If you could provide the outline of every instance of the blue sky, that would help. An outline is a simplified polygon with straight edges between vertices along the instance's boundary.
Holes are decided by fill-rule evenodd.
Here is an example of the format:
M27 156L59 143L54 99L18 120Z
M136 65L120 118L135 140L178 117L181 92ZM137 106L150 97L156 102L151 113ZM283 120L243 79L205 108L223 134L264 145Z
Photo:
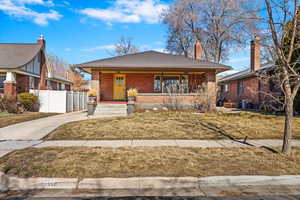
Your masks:
M172 1L170 0L0 0L0 43L30 43L35 42L40 33L44 35L47 43L47 52L55 55L72 64L80 63L110 56L109 51L112 51L112 45L122 36L134 38L135 44L145 50L164 50L166 39L166 27L160 23L159 18L162 10L167 8ZM238 51L232 52L229 61L225 63L232 66L234 69L239 70L249 66L249 47Z

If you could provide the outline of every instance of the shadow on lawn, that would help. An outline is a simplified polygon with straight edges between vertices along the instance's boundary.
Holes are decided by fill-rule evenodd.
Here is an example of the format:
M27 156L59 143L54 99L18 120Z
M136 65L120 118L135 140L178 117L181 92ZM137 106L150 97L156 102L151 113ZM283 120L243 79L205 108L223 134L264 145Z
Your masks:
M247 136L242 140L236 138L231 135L222 129L210 123L208 123L200 122L201 125L206 128L215 132L215 133L223 136L226 137L231 140L238 143L251 146L256 146L252 144L247 142ZM270 147L264 146L260 146L260 147L265 149L273 153L280 153L274 149Z

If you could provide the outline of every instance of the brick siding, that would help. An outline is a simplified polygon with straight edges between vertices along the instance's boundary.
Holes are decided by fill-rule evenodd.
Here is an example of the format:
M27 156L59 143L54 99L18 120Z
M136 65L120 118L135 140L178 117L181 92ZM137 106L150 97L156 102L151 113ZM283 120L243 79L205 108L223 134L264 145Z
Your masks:
M135 88L137 89L139 93L153 93L154 91L154 75L152 74L137 74L133 73L131 74L126 74L126 87L127 89L131 88Z
M108 74L105 74L101 73L99 79L100 77L100 100L105 100L103 101L112 100L113 98L113 75L112 73Z

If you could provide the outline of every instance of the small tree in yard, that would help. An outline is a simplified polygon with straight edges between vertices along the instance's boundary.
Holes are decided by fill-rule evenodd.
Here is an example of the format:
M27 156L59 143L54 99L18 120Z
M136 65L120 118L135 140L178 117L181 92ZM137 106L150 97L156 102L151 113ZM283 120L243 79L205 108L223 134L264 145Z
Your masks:
M300 55L300 20L299 22L300 15L298 5L298 0L265 0L265 3L267 11L267 17L269 29L271 33L277 60L274 68L273 75L276 78L283 93L284 99L285 120L282 153L289 154L291 151L292 129L294 110L294 101L300 87L300 61L299 63Z

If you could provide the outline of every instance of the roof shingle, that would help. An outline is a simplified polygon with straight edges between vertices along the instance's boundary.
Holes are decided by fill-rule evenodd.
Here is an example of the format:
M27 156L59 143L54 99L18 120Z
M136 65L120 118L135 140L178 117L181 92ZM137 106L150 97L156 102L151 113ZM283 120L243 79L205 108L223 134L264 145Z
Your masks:
M35 56L41 49L42 46L39 44L26 44L6 43L0 43L0 68L10 68L12 69L17 68L26 64L32 60Z
M85 68L133 68L138 69L153 68L182 69L219 69L224 71L232 68L231 67L224 65L216 63L206 61L202 60L198 61L194 59L176 55L169 54L153 51L147 51L143 52L132 54L97 60L76 65L79 67L84 69Z

